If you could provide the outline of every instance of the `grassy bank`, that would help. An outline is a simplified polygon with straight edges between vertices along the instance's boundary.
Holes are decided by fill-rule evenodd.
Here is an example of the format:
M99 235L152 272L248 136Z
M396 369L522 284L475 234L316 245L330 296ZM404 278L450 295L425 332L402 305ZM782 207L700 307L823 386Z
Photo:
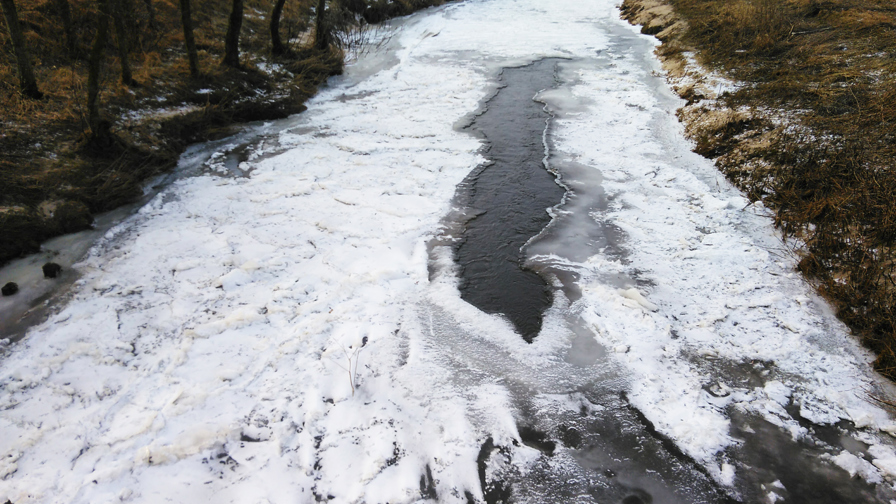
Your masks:
M727 3L708 0L626 0L623 5L624 16L664 42L658 50L679 94L689 102L678 112L699 153L715 160L718 167L753 200L760 200L775 212L775 223L795 246L800 269L836 309L839 317L878 355L875 368L892 379L896 378L896 174L896 6L890 0L733 0ZM735 83L720 94L705 77L713 72Z
M57 2L50 0L17 1L18 13L43 99L26 98L19 90L16 62L5 25L0 32L0 232L0 264L38 250L41 242L51 237L89 227L93 215L130 202L142 194L142 185L151 177L174 166L179 154L191 143L223 137L232 133L235 123L282 118L304 110L304 103L329 76L342 72L345 53L366 42L362 24L378 22L436 4L444 0L348 0L327 2L327 23L336 33L328 50L313 50L315 0L289 0L283 10L280 32L289 52L282 56L272 55L269 22L274 0L246 0L240 42L242 69L221 66L231 0L193 0L193 19L202 75L190 78L177 0L132 0L133 14L127 21L129 57L136 85L126 86L120 82L115 36L108 39L100 80L100 108L112 134L103 145L88 142L87 102L88 56L97 29L99 14L95 0L69 0L76 44L69 48Z

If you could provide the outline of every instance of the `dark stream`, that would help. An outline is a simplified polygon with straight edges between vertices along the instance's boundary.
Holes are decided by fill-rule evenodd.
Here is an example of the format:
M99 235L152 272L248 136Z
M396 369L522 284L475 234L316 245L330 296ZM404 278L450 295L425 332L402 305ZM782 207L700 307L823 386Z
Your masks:
M530 342L538 335L542 325L542 314L553 302L549 285L536 273L524 267L524 245L546 227L552 219L546 210L560 203L564 192L543 163L546 157L544 135L550 115L544 110L544 104L533 100L537 92L554 86L556 59L545 59L528 66L505 69L500 79L500 87L496 95L486 103L487 110L475 119L470 127L485 138L487 163L473 171L459 188L458 201L478 216L468 222L455 251L456 262L462 267L460 290L462 298L484 312L505 315L524 338Z

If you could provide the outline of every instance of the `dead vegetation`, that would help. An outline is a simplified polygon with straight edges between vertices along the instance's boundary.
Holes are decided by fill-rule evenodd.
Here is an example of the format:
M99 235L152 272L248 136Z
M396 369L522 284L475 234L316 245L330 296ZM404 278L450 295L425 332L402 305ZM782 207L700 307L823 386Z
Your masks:
M231 0L193 0L192 17L201 73L197 78L190 77L178 0L132 0L133 11L126 17L130 65L136 86L121 84L115 38L110 36L100 77L102 124L111 134L100 144L88 142L87 61L100 16L96 0L68 0L74 33L66 34L59 0L17 1L19 22L34 64L34 71L43 99L26 98L20 90L15 58L5 25L0 30L0 232L0 263L37 250L44 239L90 226L91 216L129 202L140 196L146 179L174 166L180 152L190 143L227 136L235 123L282 118L305 109L303 104L329 76L342 72L344 56L341 37L333 37L334 43L324 50L314 49L314 9L319 0L290 0L285 2L279 29L286 52L273 56L268 25L274 0L246 0L240 43L240 69L221 66ZM358 30L357 25L383 20L443 2L439 0L332 0L327 3L327 24L338 32Z
M833 304L842 320L877 354L876 369L896 379L896 165L896 4L889 0L735 0L727 3L708 0L627 0L623 7L625 16L665 42L658 50L677 85L678 92L690 103L679 112L696 144L696 151L710 158L753 200L761 200L776 213L776 224L786 236L801 243L799 269L817 285L819 291ZM688 57L738 83L737 88L718 95L688 74Z

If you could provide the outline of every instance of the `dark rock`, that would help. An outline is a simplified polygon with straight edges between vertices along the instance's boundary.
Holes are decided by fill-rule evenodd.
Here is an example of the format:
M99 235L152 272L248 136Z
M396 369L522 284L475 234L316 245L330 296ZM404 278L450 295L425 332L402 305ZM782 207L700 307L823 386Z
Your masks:
M57 264L52 262L47 262L49 263L44 264L42 268L43 272L45 278L56 278L60 274L62 270L61 266Z
M15 294L18 292L19 288L17 284L13 282L9 282L4 285L0 291L2 291L2 296L10 296Z

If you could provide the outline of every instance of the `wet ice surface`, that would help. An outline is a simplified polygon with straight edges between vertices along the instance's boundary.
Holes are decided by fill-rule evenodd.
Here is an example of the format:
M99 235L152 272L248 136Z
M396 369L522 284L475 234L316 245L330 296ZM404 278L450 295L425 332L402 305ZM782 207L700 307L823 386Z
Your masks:
M309 110L244 150L240 141L218 143L196 176L174 181L134 216L109 230L76 269L78 276L67 304L5 352L0 368L0 502L315 502L493 501L508 493L518 502L805 502L822 498L889 502L896 461L889 434L896 426L866 395L881 388L865 354L795 273L763 210L747 204L706 161L690 153L673 115L677 103L653 73L652 42L621 22L612 1L473 0L412 16L392 40L392 49L363 62L310 101ZM500 69L523 66L547 58L562 58L555 88L537 96L554 118L545 138L549 163L569 190L550 225L525 250L526 267L543 275L555 291L538 336L528 345L505 318L480 311L461 298L449 226L456 186L485 161L479 138L460 130L495 91Z

